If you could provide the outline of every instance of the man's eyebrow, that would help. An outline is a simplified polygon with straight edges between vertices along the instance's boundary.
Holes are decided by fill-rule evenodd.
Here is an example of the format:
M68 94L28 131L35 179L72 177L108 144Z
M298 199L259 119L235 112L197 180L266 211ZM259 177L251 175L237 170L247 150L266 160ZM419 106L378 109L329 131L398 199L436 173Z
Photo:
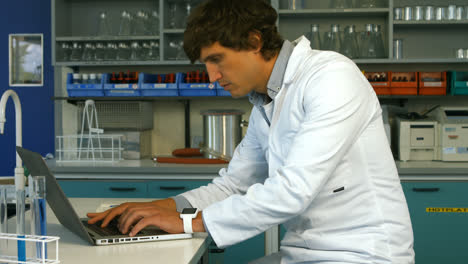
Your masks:
M213 53L215 54L211 54L204 58L200 60L203 63L207 63L205 62L210 61L212 60L216 57L218 56L222 56L222 53Z

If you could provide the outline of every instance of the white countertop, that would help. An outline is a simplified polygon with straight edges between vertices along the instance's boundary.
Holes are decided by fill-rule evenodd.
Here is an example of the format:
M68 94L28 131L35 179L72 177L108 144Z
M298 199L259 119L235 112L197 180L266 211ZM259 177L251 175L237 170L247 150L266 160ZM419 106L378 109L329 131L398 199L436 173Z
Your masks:
M159 241L139 243L102 246L94 246L85 241L71 232L60 224L49 207L47 209L47 229L49 236L59 236L59 260L65 264L100 263L124 264L133 263L144 264L148 263L194 264L198 262L208 248L209 240L206 233L196 233L193 239L189 239L166 241ZM149 199L118 199L72 198L70 200L79 216L84 218L87 212L95 211L98 206L102 203L121 203L127 201L144 201ZM48 248L48 257L55 260L55 244L53 243ZM9 233L13 233L15 229L15 217L9 220ZM16 242L10 241L8 245L8 251L16 253ZM26 214L26 221L30 220L30 215L28 211ZM29 221L25 230L28 232L29 228ZM27 244L27 249L32 245Z

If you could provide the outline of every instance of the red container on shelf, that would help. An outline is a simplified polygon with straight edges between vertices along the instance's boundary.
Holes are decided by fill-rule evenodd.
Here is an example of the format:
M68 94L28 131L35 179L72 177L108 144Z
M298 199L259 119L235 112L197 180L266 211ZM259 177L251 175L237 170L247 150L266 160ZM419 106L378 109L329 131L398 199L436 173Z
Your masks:
M418 93L418 72L392 72L391 74L390 85L390 91L392 95L417 95Z
M374 89L375 93L378 95L390 95L390 84L389 80L391 79L391 72L363 72L365 76Z
M419 94L422 95L446 95L447 89L447 83L446 72L420 72L419 75Z

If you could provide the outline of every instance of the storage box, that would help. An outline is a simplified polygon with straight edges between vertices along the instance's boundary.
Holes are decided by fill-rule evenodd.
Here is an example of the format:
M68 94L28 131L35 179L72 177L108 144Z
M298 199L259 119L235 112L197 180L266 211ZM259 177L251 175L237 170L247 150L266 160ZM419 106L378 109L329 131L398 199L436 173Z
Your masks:
M110 82L110 74L103 74L104 88L104 92L105 96L121 96L125 97L130 96L139 96L141 95L140 90L138 84L138 82L134 83L125 83L115 84Z
M373 87L377 95L391 95L390 86L391 72L364 72L365 77L366 77L369 82Z
M453 95L468 95L468 72L463 72L451 71L450 74L450 84L451 82L450 93Z
M171 75L167 74L154 74L140 73L139 79L139 83L142 96L179 96L176 78L175 76L172 81L170 77L176 74Z
M73 74L68 72L67 77L66 86L69 98L70 97L97 97L104 96L103 85L103 80L100 80L100 83L96 84L73 84Z
M181 96L216 96L216 91L215 87L208 82L204 83L193 83L187 82L187 73L178 73L177 82L178 82L179 94Z
M419 94L422 95L446 95L447 85L447 83L446 72L420 72L419 75Z
M418 72L392 72L391 74L390 89L392 95L417 95L418 93Z

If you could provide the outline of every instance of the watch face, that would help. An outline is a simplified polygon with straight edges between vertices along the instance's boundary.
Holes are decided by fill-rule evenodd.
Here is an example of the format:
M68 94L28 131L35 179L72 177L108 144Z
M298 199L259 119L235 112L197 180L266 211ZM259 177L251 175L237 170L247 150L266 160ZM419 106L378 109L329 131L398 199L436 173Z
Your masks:
M181 214L196 214L194 213L198 210L195 208L185 208L183 209Z

